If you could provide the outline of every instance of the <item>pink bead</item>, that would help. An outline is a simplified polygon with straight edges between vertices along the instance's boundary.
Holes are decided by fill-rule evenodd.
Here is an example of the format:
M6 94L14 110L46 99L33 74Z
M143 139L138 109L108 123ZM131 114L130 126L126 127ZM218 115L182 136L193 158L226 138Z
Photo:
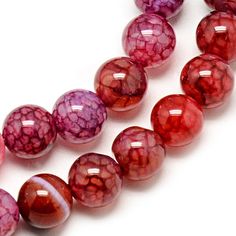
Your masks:
M123 46L125 51L130 57L136 61L141 63L145 67L155 67L159 66L165 62L170 56L173 52L176 44L176 39L174 31L170 24L166 20L160 16L153 14L143 14L138 17L130 22L126 28L123 35Z
M10 113L6 119L4 124L3 135L4 140L7 147L12 153L19 157L24 158L36 158L40 157L44 155L50 151L56 138L57 133L54 122L52 118L51 114L44 109L38 106L32 105L26 105L17 108Z
M191 98L185 95L170 95L160 100L154 107L152 111L151 118L152 124L155 132L159 134L166 145L172 147L177 147L186 145L191 143L200 133L202 129L204 120L202 110L197 102Z
M0 166L2 164L5 158L5 146L4 141L2 135L0 135Z
M234 75L232 70L226 62L220 58L216 56L208 54L204 54L194 58L186 64L182 71L181 77L181 81L182 87L185 93L193 98L201 105L205 108L212 108L217 107L223 104L230 96L233 90L234 84Z
M144 180L149 178L156 174L160 169L163 163L165 156L165 149L162 141L159 135L151 130L146 129L139 127L129 127L123 131L118 135L114 141L112 146L112 150L117 160L120 165L122 170L125 177L131 180Z
M119 166L111 157L104 155L93 153L88 153L78 158L74 163L71 168L69 172L69 184L71 188L73 195L78 202L85 206L90 207L102 207L108 205L116 199L120 193L122 185L122 176L121 171Z
M171 18L175 16L181 11L182 7L184 1L182 0L135 0L136 5L137 5L140 10L146 13L154 13L162 16L165 18Z

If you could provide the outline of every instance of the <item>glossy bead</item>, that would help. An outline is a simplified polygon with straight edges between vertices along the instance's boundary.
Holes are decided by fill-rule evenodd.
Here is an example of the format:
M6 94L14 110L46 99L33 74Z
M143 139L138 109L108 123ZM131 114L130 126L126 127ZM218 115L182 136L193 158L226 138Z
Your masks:
M217 10L218 11L231 12L235 14L236 14L236 1L234 0L205 0L205 1L208 5L208 6Z
M159 135L151 130L139 127L129 127L123 131L118 135L114 141L112 146L112 150L117 160L120 165L122 170L125 177L131 180L144 180L149 178L156 174L160 169L163 163L165 156L165 149L162 141Z
M44 109L38 106L32 105L26 105L17 108L10 113L7 117L4 123L3 136L5 144L10 151L17 156L23 158L37 158L42 156L48 153L51 149L56 138L57 133L54 122L50 113Z
M89 142L95 139L101 132L104 122L107 118L107 114L105 106L101 99L94 93L86 90L79 89L77 90L73 90L66 93L59 98L54 106L53 112L53 116L58 132L63 139L67 141L72 143L76 143L80 144Z
M151 117L151 121L155 132L157 132L162 138L166 146L173 147L177 147L186 145L191 143L200 133L202 129L203 125L203 115L202 110L195 100L185 95L170 95L160 100L154 107L152 111Z
M101 66L96 75L95 82L95 89L97 94L102 100L107 107L114 111L125 111L130 110L136 107L140 104L143 98L147 88L147 79L146 74L142 66L131 59L126 57L117 58L110 60Z
M140 63L145 67L156 67L161 65L170 57L174 50L176 43L176 39L174 31L170 24L166 20L160 16L153 14L143 14L138 17L130 22L126 28L123 34L123 46L125 51L131 58Z
M2 135L0 135L0 166L2 164L5 158L5 146L4 141Z
M214 12L204 18L200 23L197 28L197 42L199 49L203 52L217 55L230 62L236 60L236 17L232 13L218 12Z
M40 174L32 177L27 181L23 185L20 190L18 198L18 204L21 215L25 221L29 224L34 227L43 229L52 228L57 226L65 222L68 218L70 216L72 204L72 197L71 192L67 184L62 180L58 177L50 174Z
M19 220L19 210L16 202L12 196L4 190L0 189L0 236L9 236L13 235L16 230Z
M146 13L154 13L162 16L165 18L170 18L175 16L181 11L182 7L184 1L182 0L135 0L136 5L137 5L140 10Z
M182 87L185 93L193 98L201 105L205 108L212 108L217 107L221 105L228 99L232 92L234 85L234 76L233 72L230 67L225 61L218 57L213 55L208 54L204 54L194 58L186 64L182 71L181 77L181 81Z
M84 155L83 155L76 160L72 166L69 172L69 184L72 190L73 195L78 202L87 207L92 207L90 208L98 207L102 207L107 205L114 201L118 196L121 190L122 184L122 177L121 170L119 166L112 158L108 156L95 153L89 153Z

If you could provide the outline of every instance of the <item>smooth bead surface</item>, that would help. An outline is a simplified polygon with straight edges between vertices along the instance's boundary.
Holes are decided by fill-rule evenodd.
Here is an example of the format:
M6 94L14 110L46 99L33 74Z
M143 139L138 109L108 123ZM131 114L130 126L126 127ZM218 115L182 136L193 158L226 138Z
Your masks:
M151 117L151 121L155 132L156 132L161 136L163 141L165 145L172 147L177 147L186 145L191 143L200 133L202 129L203 125L203 115L202 110L195 100L185 95L170 95L160 100L154 107L152 111Z
M78 143L80 144L89 142L95 139L101 132L104 122L107 118L107 114L105 106L101 99L94 93L86 90L79 89L77 90L73 90L66 93L59 98L54 106L53 112L53 116L59 135L65 140L72 143Z
M19 220L19 210L16 202L12 196L8 193L2 189L0 189L0 236L9 236L13 235L16 230Z
M186 64L182 71L181 76L181 84L183 89L185 93L193 98L201 105L205 108L212 108L217 107L221 105L228 99L232 92L234 85L234 75L232 70L226 62L220 58L216 56L208 54L204 54L194 58Z
M10 113L4 122L3 137L5 141L5 144L10 151L17 156L23 158L37 158L42 156L48 153L51 149L56 138L57 133L54 122L50 113L43 108L38 106L32 105L26 105L17 108Z
M5 158L5 144L2 136L0 133L0 166L2 164Z
M236 1L234 0L205 0L205 1L208 5L208 6L217 10L218 11L231 12L235 14L236 14Z
M171 25L163 18L155 14L143 14L131 21L126 28L123 34L123 46L125 51L131 58L140 63L145 67L153 68L161 65L170 57L174 50L176 43L176 39L174 31Z
M181 11L182 7L184 1L182 0L135 0L135 2L139 9L144 12L149 13L154 13L162 16L166 18L170 18L175 16Z
M230 62L236 60L236 17L232 13L218 12L212 12L211 14L202 19L197 28L197 33L196 31L197 39L197 43L200 50L204 53L208 53L217 55L222 58Z
M45 229L55 227L65 222L70 215L71 211L72 203L72 197L71 192L67 184L62 180L58 177L50 174L40 174L32 177L27 181L23 185L20 190L18 198L18 205L20 210L20 214L27 223L37 228Z
M119 166L112 158L108 156L95 153L89 153L84 155L83 155L76 160L72 166L69 172L69 184L71 188L74 198L80 203L85 206L94 208L95 207L102 207L108 205L116 199L120 193L122 185L122 177L121 170Z
M162 141L159 135L151 130L146 129L139 127L134 126L126 129L119 134L114 141L112 146L112 150L117 160L120 165L122 170L125 177L131 180L144 180L149 178L156 174L160 169L163 163L165 156L165 149Z
M97 94L102 100L107 107L114 111L125 111L130 110L138 106L141 102L145 94L147 87L147 79L146 74L142 66L131 59L126 57L117 58L110 60L102 65L98 71L96 75L95 82L95 89Z

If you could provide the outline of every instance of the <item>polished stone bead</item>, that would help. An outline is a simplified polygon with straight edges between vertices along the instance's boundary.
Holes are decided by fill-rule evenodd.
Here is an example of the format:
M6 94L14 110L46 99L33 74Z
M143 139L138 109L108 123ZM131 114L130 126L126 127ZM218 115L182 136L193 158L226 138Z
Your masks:
M19 192L18 201L19 210L21 215L26 222L32 226L43 229L52 228L57 226L63 223L67 220L70 215L72 206L72 197L71 192L67 184L57 176L49 174L40 174L32 177L24 183Z
M122 183L122 175L120 167L111 157L105 155L94 153L89 153L83 155L76 160L72 166L69 172L69 184L71 188L74 198L81 204L87 207L93 208L96 207L102 207L107 205L113 202L119 195L121 191Z
M177 147L186 145L191 143L200 133L202 129L203 125L203 113L201 108L199 104L194 100L188 96L184 95L170 95L160 100L154 107L152 111L151 117L151 121L155 132L160 135L165 145L171 147Z
M5 146L4 141L2 135L0 135L0 166L2 164L5 158Z
M100 98L94 93L90 91L79 89L68 92L64 94L57 100L53 110L53 116L59 135L65 140L72 143L76 143L81 144L89 142L95 139L101 132L104 123L107 118L107 112L104 104Z
M16 202L12 196L8 193L2 189L0 189L0 236L10 236L14 234L16 230L19 220L19 210Z
M183 4L184 0L135 0L136 5L137 5L140 10L146 13L154 13L162 16L166 18L171 18L175 16L181 11Z
M236 14L236 1L234 0L205 0L205 1L208 5L209 7L213 8L218 11L231 12L235 14Z
M141 102L145 94L147 87L147 78L146 73L141 65L137 63L131 59L126 57L117 58L110 60L102 65L99 69L96 75L95 82L95 89L97 94L102 100L107 107L114 111L127 111L133 109L138 106Z
M201 105L205 108L212 108L217 107L223 104L231 96L234 85L234 75L232 70L228 64L225 61L218 57L210 54L204 54L194 58L186 64L182 71L181 76L181 84L183 89L185 93L193 98Z
M48 153L52 148L56 138L57 134L55 125L52 117L50 113L43 108L33 105L26 105L17 108L10 113L7 117L4 123L3 136L6 145L9 150L14 154L19 157L24 158L37 158L42 156Z
M176 39L174 31L171 25L167 21L167 20L155 14L142 14L130 22L126 28L123 34L123 46L125 51L131 58L140 63L145 67L153 68L157 67L161 65L169 59L173 52L176 44Z
M136 181L148 179L158 173L163 163L165 156L165 149L162 141L159 135L153 131L143 128L134 126L126 129L119 134L114 141L112 146L112 150L117 160L121 167L123 173L125 177L131 180L136 180Z
M197 28L196 36L197 38L197 43L200 50L204 53L208 53L217 55L222 58L230 62L235 61L236 59L236 16L231 13L221 12L213 12L202 19Z

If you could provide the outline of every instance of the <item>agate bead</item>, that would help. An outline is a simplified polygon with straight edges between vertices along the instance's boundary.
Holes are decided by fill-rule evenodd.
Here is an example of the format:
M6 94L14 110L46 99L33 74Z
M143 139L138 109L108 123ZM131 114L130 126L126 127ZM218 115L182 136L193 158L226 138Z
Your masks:
M205 0L205 1L208 5L208 6L217 10L218 11L231 12L235 14L236 14L236 1L234 0Z
M95 139L101 132L104 122L107 118L107 114L105 106L101 99L94 93L86 90L79 89L77 90L73 90L66 93L59 98L54 106L53 112L53 116L59 135L65 140L72 143L76 143L80 144L89 142Z
M203 125L203 113L201 108L199 104L194 100L188 96L184 95L170 95L160 100L154 107L152 111L151 117L151 121L155 132L157 132L161 137L165 145L171 147L177 147L186 145L191 143L200 133L202 129Z
M5 158L5 145L2 135L0 135L0 166L2 164Z
M141 102L145 94L147 87L147 77L145 72L142 66L131 59L126 57L117 58L110 60L101 66L96 75L95 82L95 89L97 94L102 100L107 107L114 111L125 111L130 110L138 106Z
M18 198L18 204L21 215L25 221L29 224L34 227L43 229L52 228L57 226L65 222L68 218L70 216L72 204L72 197L71 192L67 184L57 176L49 174L40 174L32 177L27 181L23 185L20 190Z
M155 14L143 14L131 21L126 28L123 34L123 46L125 51L131 58L140 63L145 67L153 68L162 65L172 54L174 50L176 43L176 39L174 31L170 24L163 18Z
M108 205L116 199L120 193L122 185L122 175L121 170L119 166L112 158L108 156L95 153L89 153L83 155L76 160L72 166L69 172L69 184L71 188L74 198L81 204L87 207L93 208L96 207L102 207Z
M50 113L44 109L38 106L32 105L26 105L17 108L10 113L7 117L4 123L3 136L5 144L10 151L17 156L23 158L37 158L42 156L48 153L51 149L56 138L57 134L55 125L52 117Z
M156 174L160 169L163 163L165 156L165 149L162 141L159 135L151 130L139 127L129 127L123 131L118 135L114 141L112 146L112 150L117 160L120 165L122 170L125 177L131 180L144 180L149 178Z
M220 58L216 56L208 54L204 54L194 58L186 64L182 71L181 76L181 81L182 87L185 93L193 98L201 105L205 108L212 108L217 107L221 105L228 99L232 92L234 85L234 75L232 70L226 62Z

